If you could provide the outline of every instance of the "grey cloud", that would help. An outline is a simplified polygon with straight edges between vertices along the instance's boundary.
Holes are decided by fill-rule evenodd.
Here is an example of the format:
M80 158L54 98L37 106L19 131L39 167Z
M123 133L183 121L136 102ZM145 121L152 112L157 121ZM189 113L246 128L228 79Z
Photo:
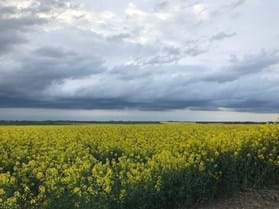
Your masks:
M167 1L163 1L159 2L159 3L155 5L155 9L153 10L158 11L159 11L167 9L169 6L169 2Z
M27 40L20 35L16 33L13 33L13 34L2 31L0 34L0 55L6 53L10 50L13 49L11 48L17 44L25 43L26 41Z
M0 15L2 18L5 14L6 15L14 14L17 10L15 7L11 6L7 6L3 5L0 3Z
M202 54L207 52L209 50L207 49L203 49L196 47L192 47L185 49L184 52L185 55L189 55L194 57Z
M156 4L155 5L154 10L157 11L164 11L171 10L171 8L177 4L179 5L181 9L185 9L193 6L196 4L198 4L202 2L199 0L190 0L186 1L182 0L172 1L168 0L164 0Z
M4 79L0 79L0 92L5 95L20 95L28 97L40 94L47 86L54 82L58 82L64 79L71 78L78 78L94 74L103 71L103 61L94 56L87 57L81 56L75 52L56 47L43 47L45 48L40 48L26 55L22 55L15 60L17 69L11 69L8 71L2 71L6 69L5 63L0 64L0 72Z
M28 38L24 34L29 30L31 26L38 25L42 24L44 21L39 18L34 18L28 17L19 19L15 18L8 18L10 19L0 17L0 32L1 30L0 37L0 55L8 53L9 51L13 49L16 45L26 43L28 42Z
M60 58L73 57L77 55L75 52L71 51L67 51L63 49L56 47L45 47L35 50L34 52L37 56L46 57L55 58L59 59Z
M244 4L247 0L235 0L227 6L230 7L228 8L234 9Z
M230 60L232 61L231 65L226 68L223 68L216 71L211 75L207 75L205 79L204 80L208 81L221 82L219 83L226 82L230 82L238 79L238 78L252 74L255 74L261 72L274 65L279 63L279 57L277 52L275 51L271 52L261 51L260 53L247 56L243 58L244 59L239 61L239 59L235 57L234 58Z
M146 56L142 58L137 59L137 62L141 65L159 65L163 64L176 63L180 60L186 57L195 57L197 56L208 52L208 48L201 48L199 43L196 41L194 42L188 42L183 46L180 47L170 46L167 45L161 48L157 54L146 57Z
M229 13L244 5L247 1L248 0L231 0L233 1L229 1L229 3L227 3L216 8L216 10L212 13L215 15L223 15L227 13Z
M31 16L25 15L20 17L16 17L12 15L21 15L21 11L15 7L9 6L5 6L0 3L0 32L1 30L0 37L0 55L8 53L15 45L25 43L27 42L27 39L24 34L31 27L35 25L40 25L45 22L44 21L44 20L35 16Z
M28 16L27 17L23 17L19 18L15 17L3 18L2 16L1 20L0 25L1 30L8 31L12 31L10 32L17 31L24 31L29 28L28 27L36 25L41 25L39 24L45 23L45 20L38 17L34 17Z
M233 37L237 35L236 33L230 33L220 32L216 34L211 37L210 40L211 42L216 41L222 40L224 39Z
M124 39L132 37L132 34L128 33L120 33L118 34L107 36L105 38L110 41L123 41Z
M26 33L35 30L36 26L40 26L45 24L51 21L57 17L51 15L53 10L62 9L67 9L70 1L43 0L36 2L32 2L31 6L26 8L22 8L11 5L9 1L3 0L0 4L0 56L8 53L18 44L28 43L29 41L28 37L27 37ZM43 14L50 16L48 17L40 17L39 14Z

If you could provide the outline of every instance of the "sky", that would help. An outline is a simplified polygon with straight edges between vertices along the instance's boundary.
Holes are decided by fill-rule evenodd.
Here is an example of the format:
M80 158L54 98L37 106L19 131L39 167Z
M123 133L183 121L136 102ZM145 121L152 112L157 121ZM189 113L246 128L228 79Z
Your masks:
M245 0L122 0L118 1L112 0L93 1L88 0L0 0L0 120L177 120L188 121L201 120L244 121L248 120L257 121L277 120L279 116L279 30L278 24L279 14L279 1Z

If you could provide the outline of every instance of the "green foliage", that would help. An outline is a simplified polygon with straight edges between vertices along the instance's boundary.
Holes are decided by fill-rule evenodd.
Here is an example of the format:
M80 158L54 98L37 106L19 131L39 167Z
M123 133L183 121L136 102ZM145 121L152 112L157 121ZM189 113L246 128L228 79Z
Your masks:
M208 125L186 124L166 124L162 125L87 125L65 126L10 126L0 127L0 209L69 209L73 208L90 209L140 209L179 208L200 200L210 199L222 195L229 195L244 187L255 187L267 184L279 183L279 125Z

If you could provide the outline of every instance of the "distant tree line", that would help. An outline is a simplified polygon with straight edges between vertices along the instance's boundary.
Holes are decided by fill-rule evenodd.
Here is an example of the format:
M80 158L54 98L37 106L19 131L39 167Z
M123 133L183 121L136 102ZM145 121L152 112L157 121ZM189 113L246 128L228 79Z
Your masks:
M160 122L158 121L79 121L63 120L51 121L53 120L39 121L20 120L0 120L0 125L67 125L86 124L160 124Z

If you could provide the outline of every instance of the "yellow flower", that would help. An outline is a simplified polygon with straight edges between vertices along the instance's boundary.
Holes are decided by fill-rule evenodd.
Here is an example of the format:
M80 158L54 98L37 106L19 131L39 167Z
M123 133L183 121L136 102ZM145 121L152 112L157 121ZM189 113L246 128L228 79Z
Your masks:
M38 172L36 175L36 178L40 180L41 179L43 178L43 173L42 172Z
M45 186L41 185L40 184L39 189L40 193L45 193L46 189Z
M5 194L7 192L3 191L5 190L0 188L0 196Z

